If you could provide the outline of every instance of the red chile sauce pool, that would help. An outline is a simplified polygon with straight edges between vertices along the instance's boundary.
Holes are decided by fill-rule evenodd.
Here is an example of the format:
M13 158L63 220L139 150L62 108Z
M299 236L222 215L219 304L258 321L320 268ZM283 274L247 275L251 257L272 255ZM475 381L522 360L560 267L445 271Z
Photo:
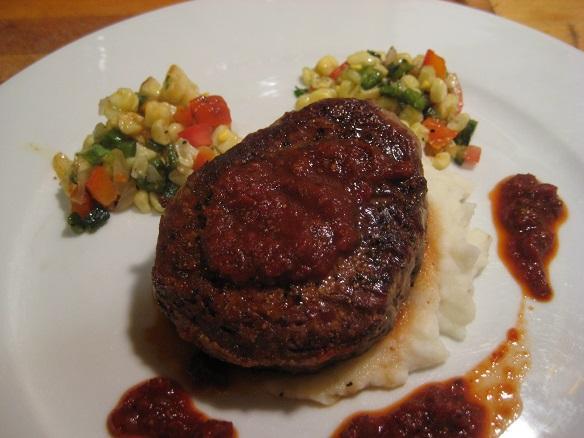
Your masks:
M511 273L520 284L525 294L539 301L549 301L553 295L552 288L549 281L548 266L557 249L556 233L559 226L567 217L567 211L562 201L557 195L557 188L550 184L541 183L531 174L520 174L505 179L499 183L491 193L493 216L499 239L499 252L500 256Z
M195 408L191 400L190 394L181 388L179 384L167 378L157 377L140 384L127 391L109 416L107 424L110 434L115 437L199 438L232 438L238 436L231 422L211 419Z

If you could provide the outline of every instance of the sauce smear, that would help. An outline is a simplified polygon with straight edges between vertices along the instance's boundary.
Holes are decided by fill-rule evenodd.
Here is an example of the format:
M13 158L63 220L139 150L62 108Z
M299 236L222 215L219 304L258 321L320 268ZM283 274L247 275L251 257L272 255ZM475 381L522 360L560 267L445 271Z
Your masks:
M164 438L200 437L229 438L236 437L236 432L231 422L211 419L195 408L188 394L181 388L179 384L167 378L157 377L140 384L126 392L109 416L107 423L110 434L115 437L142 436Z
M557 229L567 216L567 211L562 200L558 197L556 186L539 182L534 175L527 174L518 174L504 180L497 185L491 194L493 215L499 238L499 253L506 266L522 287L525 294L540 301L549 301L553 295L548 273L548 266L557 249Z
M499 436L520 414L522 407L520 396L521 383L529 367L530 356L524 340L523 315L523 303L517 327L508 331L506 340L487 358L463 376L440 382L423 385L404 399L389 407L381 410L367 413L358 413L344 421L334 434L334 438L389 437L483 437Z

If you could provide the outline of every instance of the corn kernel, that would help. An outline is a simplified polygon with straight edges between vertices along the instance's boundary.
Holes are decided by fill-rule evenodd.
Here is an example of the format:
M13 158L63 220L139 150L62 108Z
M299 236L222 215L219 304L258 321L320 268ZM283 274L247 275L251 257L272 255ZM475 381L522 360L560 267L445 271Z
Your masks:
M451 161L451 157L449 153L445 151L444 151L437 153L432 159L432 166L438 170L442 170L445 169L449 165Z
M315 70L319 75L324 76L328 76L339 66L338 62L336 58L330 55L325 55L318 61L316 65Z
M414 125L416 123L420 123L423 119L423 114L419 111L408 105L400 112L399 116L400 120L405 121L410 125Z
M420 84L420 89L424 91L428 91L431 87L432 83L436 76L434 68L431 66L423 66L420 70L419 77L418 75L418 80Z
M120 111L134 111L134 112L138 110L139 99L136 93L134 93L131 89L127 88L121 88L107 98L115 108Z
M311 88L314 89L326 88L330 88L334 86L334 81L333 79L329 77L325 77L315 76L312 81L311 84Z
M158 99L161 87L160 83L156 79L152 77L148 77L141 85L139 90L139 94L149 99L154 99L154 100Z
M442 102L439 103L438 108L438 113L441 118L447 120L454 116L456 113L458 105L458 98L455 94L449 93Z
M142 131L144 118L140 115L134 112L125 112L118 115L118 126L121 132L127 135L135 135Z
M295 105L295 110L299 110L303 108L311 103L311 98L310 94L303 94L297 98Z
M376 56L372 55L366 51L361 51L353 53L347 59L348 64L352 67L359 65L360 67L367 66L372 66L379 63L381 61Z
M418 122L411 125L411 129L420 141L424 145L428 140L430 130L427 128L419 122Z
M418 79L414 76L410 74L405 74L400 80L401 83L406 87L414 90L418 90L419 88L419 83Z
M149 196L149 202L152 207L155 211L159 213L163 213L165 209L164 208L160 203L159 199L156 193L150 191Z
M465 127L468 123L470 119L469 115L466 113L461 113L452 117L452 119L448 122L447 127L452 130L459 132L465 128Z
M161 119L169 124L175 111L176 111L176 107L173 106L166 102L149 101L145 104L144 109L145 116L144 119L144 125L147 127L151 127L155 121Z
M143 190L140 190L136 192L136 193L133 200L135 205L141 213L149 213L151 212L151 208L149 200L148 192L147 192Z
M163 85L160 91L160 99L174 105L186 105L190 100L198 95L198 87L192 82L190 80L181 68L175 65L172 65L167 72Z
M443 101L447 97L448 92L446 84L443 80L439 78L435 78L432 82L430 90L430 98L431 102L437 104Z
M170 123L170 124L167 129L168 130L168 134L170 137L171 142L175 142L179 139L179 134L184 130L184 126L180 123L174 122L175 123Z
M302 70L301 79L304 85L306 86L310 86L312 82L313 79L316 75L315 71L305 66Z
M151 127L151 131L152 139L157 143L163 145L167 145L171 142L171 138L168 129L169 125L168 121L162 119L158 119L153 123Z

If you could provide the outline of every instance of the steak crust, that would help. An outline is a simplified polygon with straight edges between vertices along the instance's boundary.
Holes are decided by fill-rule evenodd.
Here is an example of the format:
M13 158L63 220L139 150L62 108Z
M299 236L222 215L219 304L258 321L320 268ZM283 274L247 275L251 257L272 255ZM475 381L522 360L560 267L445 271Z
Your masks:
M295 372L313 371L333 362L362 353L394 326L400 305L406 297L420 265L425 243L426 205L426 184L420 159L420 146L415 136L393 115L365 101L352 99L328 99L308 106L299 111L287 113L270 126L247 136L239 145L215 159L193 174L169 204L160 222L155 264L152 273L155 298L166 316L174 323L180 336L217 359L245 367L275 368ZM293 149L313 148L325 142L354 142L365 143L384 155L391 168L384 178L372 180L372 194L359 204L357 214L358 240L348 252L338 254L327 273L320 277L299 277L289 281L248 281L241 284L209 266L204 243L210 210L218 195L213 189L229 171Z

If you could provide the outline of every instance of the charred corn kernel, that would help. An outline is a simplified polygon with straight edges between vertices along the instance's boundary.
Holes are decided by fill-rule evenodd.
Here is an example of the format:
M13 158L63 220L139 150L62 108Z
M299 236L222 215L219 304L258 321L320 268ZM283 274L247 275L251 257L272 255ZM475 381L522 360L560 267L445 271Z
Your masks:
M134 111L134 112L138 110L139 100L138 95L128 88L121 88L107 98L116 109L120 111Z
M419 111L408 105L400 112L399 116L400 120L404 120L410 125L414 125L414 124L422 122L423 118L423 114Z
M168 134L170 137L171 142L176 142L179 137L179 135L184 129L183 125L179 123L175 122L170 124L168 127Z
M447 120L451 119L456 113L458 105L458 97L454 94L451 93L446 96L444 100L438 104L438 113L441 118Z
M397 100L396 99L383 96L380 97L376 99L375 98L375 103L382 108L392 112L396 112L399 108L399 104Z
M118 115L118 127L124 134L129 135L135 135L142 131L144 118L140 115L134 112L125 112Z
M419 88L419 83L418 79L414 76L410 74L405 74L400 80L401 83L406 87L411 89L418 90Z
M156 193L152 192L149 192L149 202L151 206L155 211L159 213L163 213L165 209L164 208L160 203L159 199Z
M442 79L438 78L434 78L431 85L430 92L430 98L431 102L437 104L443 101L446 97L448 93L446 83Z
M438 170L442 170L449 166L449 165L451 161L451 157L449 153L445 151L444 151L437 153L432 159L432 166Z
M167 73L159 95L160 99L174 105L186 105L191 100L198 95L198 87L192 82L190 80L181 68L176 65L172 65L169 69Z
M380 59L366 51L360 51L352 54L347 58L347 62L351 67L355 67L360 66L359 68L366 66L371 66L380 63Z
M139 90L139 94L149 99L158 99L161 87L160 83L156 79L152 77L148 77L141 85Z
M451 120L448 122L447 126L448 128L453 130L459 132L464 129L470 119L469 115L466 113L460 113L458 114L453 116Z
M325 55L318 61L316 65L315 70L319 75L324 76L328 76L339 66L338 62L336 58L330 55Z
M315 76L312 81L310 85L312 89L329 88L333 87L334 85L334 81L333 79L329 77Z
M147 127L151 127L155 121L160 120L170 123L173 115L176 109L175 107L166 102L148 101L144 107L144 125Z
M434 68L431 66L423 66L420 71L418 78L421 90L426 91L430 90L432 83L436 76Z
M171 138L169 134L169 124L167 120L159 119L153 122L151 128L151 132L152 138L156 143L167 146L171 142Z
M379 87L375 87L368 90L364 90L360 87L356 87L356 97L360 99L375 99L379 97L380 96L380 92Z
M428 141L429 133L429 129L427 128L419 122L418 122L411 125L411 129L420 141L423 145L424 144Z
M138 210L142 213L150 213L151 209L148 192L144 190L140 190L135 193L133 201Z

